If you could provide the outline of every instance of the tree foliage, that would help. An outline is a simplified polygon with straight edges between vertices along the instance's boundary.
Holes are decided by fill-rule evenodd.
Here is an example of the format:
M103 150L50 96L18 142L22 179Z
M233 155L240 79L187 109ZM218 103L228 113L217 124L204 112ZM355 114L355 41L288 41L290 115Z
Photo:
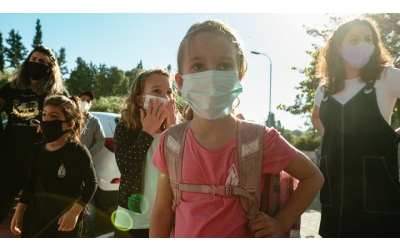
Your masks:
M68 90L71 95L79 94L81 92L85 90L92 90L96 84L95 79L95 77L97 73L97 66L91 62L87 63L80 57L79 56L76 60L76 64L77 64L76 68L71 71L69 79L66 80L66 86Z
M120 112L123 107L123 103L124 105L125 98L121 96L106 96L108 97L103 97L95 98L92 105L91 110L92 111L108 112L115 113L120 113Z
M311 57L309 66L300 69L293 67L292 69L297 71L306 76L305 80L299 83L299 86L294 88L299 91L294 98L294 103L290 105L282 104L278 105L278 109L286 111L296 115L301 114L307 114L311 113L314 103L314 97L315 91L319 84L320 84L321 78L316 72L316 63L321 47L316 43L312 44L313 50L304 52ZM379 14L364 14L364 16L371 18L376 22L380 30L382 42L394 58L394 66L399 68L400 43L400 14L396 13L381 13ZM331 32L344 18L331 15L328 23L323 25L322 29L305 27L307 34L316 38L322 39L324 42L331 34ZM398 100L394 109L395 115L391 118L396 119L400 118L400 104Z
M43 43L42 40L42 33L41 28L40 21L41 20L37 19L36 24L36 31L35 35L33 39L32 48L34 48L38 45Z
M68 74L68 69L66 65L67 61L66 60L66 51L64 47L61 47L58 52L55 52L56 57L62 74L63 76L67 74Z
M1 31L0 34L0 72L4 72L5 67L4 50L5 49L3 45L3 39Z
M5 61L9 62L9 66L16 69L25 58L28 53L28 52L22 42L22 37L13 29L9 32L9 36L6 40L6 42L9 46L4 49Z
M125 76L125 73L121 70L114 66L109 68L104 64L100 64L99 69L98 67L98 72L95 77L95 84L94 89L97 94L103 96L124 95L127 91L128 84L128 80Z

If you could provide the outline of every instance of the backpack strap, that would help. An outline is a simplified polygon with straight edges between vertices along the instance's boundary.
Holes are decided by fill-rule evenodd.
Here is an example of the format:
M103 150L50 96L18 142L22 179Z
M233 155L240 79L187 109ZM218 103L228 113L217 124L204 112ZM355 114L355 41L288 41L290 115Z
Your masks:
M173 211L180 203L182 192L202 193L216 195L235 195L244 196L251 200L253 199L252 195L250 194L244 189L239 186L219 186L203 184L187 184L182 182L182 166L184 146L187 130L190 126L190 122L186 122L184 123L176 124L172 126L167 130L164 141L164 152L169 174L170 181L170 185L172 189L174 198L173 203Z
M183 157L184 143L186 136L187 129L189 128L190 122L191 121L187 122L176 124L172 126L167 130L164 141L164 153L169 175L171 188L172 188L174 198L173 203L173 211L175 211L177 205L179 205L182 193L181 194L181 190L176 188L182 181L182 161Z
M250 195L250 198L245 195L240 196L240 201L248 219L253 219L259 210L260 200L260 191L261 171L263 155L264 125L250 122L238 119L237 138L237 145L239 169L239 186Z

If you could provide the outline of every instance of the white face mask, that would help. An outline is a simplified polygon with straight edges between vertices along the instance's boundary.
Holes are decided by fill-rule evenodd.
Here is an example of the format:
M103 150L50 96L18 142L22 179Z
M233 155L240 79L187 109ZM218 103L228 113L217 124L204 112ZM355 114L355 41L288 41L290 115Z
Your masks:
M88 112L90 108L90 104L88 102L84 101L82 103L82 108L83 112L87 113Z
M192 74L183 75L183 86L181 92L182 97L187 101L195 113L200 117L209 120L217 119L228 115L231 113L233 102L242 91L242 86L239 80L237 71L220 71L213 70Z
M156 96L148 95L147 94L143 105L143 109L146 110L148 109L149 100L152 99L153 101L153 107L154 107L156 100L159 99L159 104L164 103L164 107L165 109L168 102L168 99L167 98L163 98Z
M348 46L343 44L342 58L344 58L353 68L360 69L364 67L368 62L375 49L375 46L369 44L365 41L364 41L356 45L350 46Z

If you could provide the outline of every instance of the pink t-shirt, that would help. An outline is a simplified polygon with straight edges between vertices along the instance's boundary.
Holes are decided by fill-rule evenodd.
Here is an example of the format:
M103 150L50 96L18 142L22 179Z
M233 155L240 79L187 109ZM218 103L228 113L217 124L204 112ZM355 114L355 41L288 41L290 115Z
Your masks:
M230 237L239 238L253 237L246 225L247 220L238 196L234 195L226 196L183 192L180 204L176 209L175 216L175 232L174 237L181 238L214 238L219 237L226 238ZM196 141L189 127L187 134L184 151L182 170L182 182L190 184L205 184L222 186L225 185L236 185L238 181L238 159L237 155L236 138L218 150L208 151L201 147ZM264 138L264 155L263 160L262 173L269 173L276 174L283 170L289 163L293 161L296 155L296 149L287 142L275 129L266 128ZM161 173L169 174L165 160L163 148L165 133L161 133L160 141L153 159L153 163Z

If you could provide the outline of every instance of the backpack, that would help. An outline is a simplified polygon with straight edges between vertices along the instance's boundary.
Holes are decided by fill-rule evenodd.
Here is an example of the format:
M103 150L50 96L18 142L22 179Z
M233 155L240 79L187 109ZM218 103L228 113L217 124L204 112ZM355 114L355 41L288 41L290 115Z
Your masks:
M173 211L180 203L182 192L186 192L205 193L213 195L238 195L244 210L248 219L253 219L259 210L271 216L275 215L287 201L294 190L297 186L297 180L284 171L276 175L265 174L263 188L260 193L261 172L263 152L264 125L237 119L238 125L237 139L239 182L238 186L223 186L191 184L182 182L182 167L184 144L187 130L191 121L172 125L166 132L164 143L164 153L169 174L170 182L174 198L173 203ZM291 230L282 237L287 237L298 238L300 230L300 218L292 225Z

